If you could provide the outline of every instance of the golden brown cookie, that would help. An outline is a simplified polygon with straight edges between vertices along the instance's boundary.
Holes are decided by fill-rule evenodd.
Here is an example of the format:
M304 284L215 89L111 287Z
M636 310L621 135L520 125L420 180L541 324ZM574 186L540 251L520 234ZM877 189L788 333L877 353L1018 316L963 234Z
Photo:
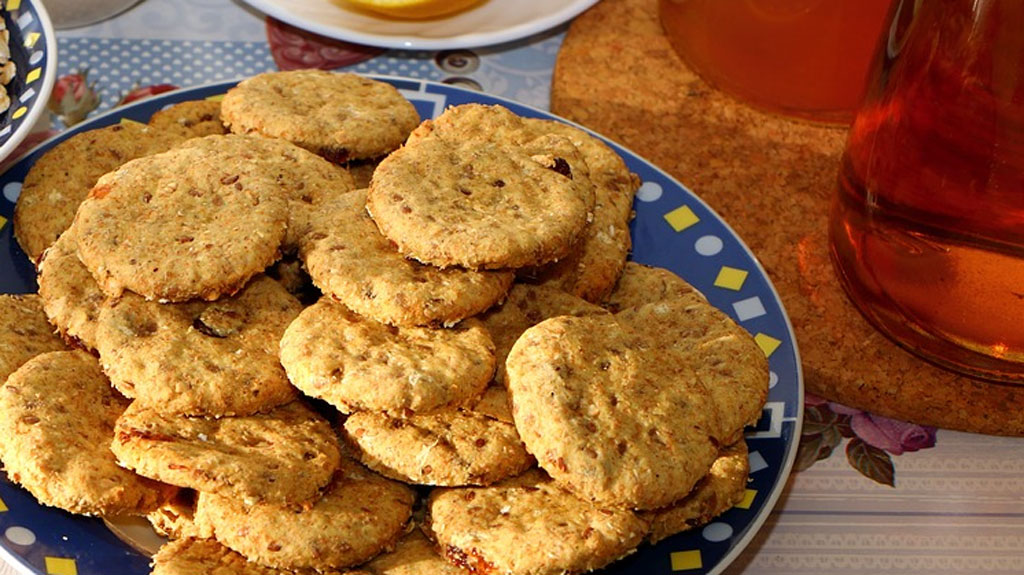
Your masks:
M391 547L402 534L411 515L415 494L409 487L372 473L353 461L343 458L339 471L323 495L309 506L284 505L267 503L248 506L232 497L201 493L197 504L197 517L200 522L211 525L218 541L258 564L285 569L337 569L359 564Z
M507 390L502 384L495 382L488 386L477 400L471 407L472 411L486 416L497 421L514 424L514 419L512 414L510 402Z
M121 464L145 476L202 492L217 493L248 503L270 501L274 502L303 503L313 500L328 482L339 464L340 453L336 436L329 423L301 402L296 401L263 414L241 417L225 417L218 419L165 415L154 409L133 403L116 422L111 449Z
M527 453L514 426L471 411L459 410L441 410L421 415L399 418L371 412L360 412L350 415L343 425L345 438L363 464L384 475L407 483L444 486L488 485L523 472L535 463L533 457Z
M154 556L151 575L370 575L364 571L309 570L285 570L262 566L248 561L241 555L231 550L212 539L192 538L184 538L165 543Z
M360 314L388 324L402 326L427 325L453 325L462 319L486 310L505 296L515 276L511 271L472 271L459 268L441 269L404 258L387 238L381 235L365 209L366 191L357 191L322 203L310 219L309 233L305 234L300 246L300 254L317 286Z
M575 184L569 162L563 157L543 153L534 157L519 148L494 143L425 137L398 150L383 160L374 173L367 199L367 208L381 232L397 244L399 251L409 257L441 267L461 266L473 269L515 268L546 263L566 256L590 217L589 204L593 199L593 192Z
M685 496L710 467L719 450L713 436L721 427L718 410L695 367L651 351L653 335L636 331L610 314L579 317L563 316L549 319L527 330L515 343L505 363L515 424L527 448L555 480L578 495L607 506L648 509L664 506Z
M328 298L322 298L318 303L304 310L288 327L281 339L281 361L292 383L308 395L322 399L345 413L363 410L382 411L400 415L409 412L425 412L447 406L463 405L479 395L489 382L494 370L494 349L490 337L477 320L468 319L451 328L395 328L358 315Z
M71 225L43 254L38 264L37 282L44 309L49 320L64 339L72 345L91 350L96 350L96 333L100 310L107 298L89 271L78 258L75 228Z
M695 288L670 270L632 262L627 262L613 290L601 304L605 308L614 313L648 304L678 300L691 302L706 301L705 297Z
M631 511L600 508L560 488L540 471L534 470L487 488L443 488L434 490L428 499L429 529L447 560L476 573L490 573L532 575L552 575L566 573L581 573L597 569L632 552L647 533L647 524Z
M14 212L14 231L19 243L32 261L37 261L41 255L71 224L79 205L87 196L99 177L130 160L166 150L183 139L181 134L152 128L140 123L127 121L116 125L75 134L49 150L35 162L26 176Z
M57 351L39 355L25 363L0 386L0 455L10 479L26 488L40 503L80 514L146 513L161 505L173 495L176 489L139 476L119 466L108 447L114 433L114 423L127 406L127 401L112 390L95 358L82 351Z
M413 105L391 85L354 74L329 72L311 69L265 73L246 79L227 92L221 104L222 119L233 133L249 134L254 133L285 139L337 163L358 159L377 158L399 147L420 119Z
M80 207L75 218L79 257L105 293L116 297L127 289L154 301L182 301L197 298L210 300L236 292L251 278L277 259L286 228L288 204L271 174L257 159L190 147L182 147L134 160L103 176Z
M643 512L639 515L650 524L649 542L655 543L671 535L699 527L742 501L745 494L749 470L748 449L745 441L741 440L735 444L722 449L707 475L701 480L687 496L665 508Z
M150 406L166 413L213 416L244 415L267 410L290 401L297 396L279 362L279 341L286 328L302 309L300 303L277 282L261 275L236 295L211 302L160 304L128 292L107 302L101 310L96 329L96 343L104 368L116 388L142 405Z
M34 294L15 295L11 294L0 294L0 383L27 361L38 355L48 352L66 350L64 343L53 332L52 326L47 322L40 297Z
M399 540L394 550L380 555L361 567L374 575L471 575L471 571L453 564L442 558L435 549L434 544L417 528Z
M163 130L173 131L177 130L185 136L190 138L227 133L227 129L220 119L220 100L205 99L180 102L167 107L154 113L148 122L150 126Z
M171 539L195 538L204 539L213 537L212 531L208 526L195 522L195 508L197 493L189 489L180 489L176 496L155 510L147 514L146 518L157 533Z

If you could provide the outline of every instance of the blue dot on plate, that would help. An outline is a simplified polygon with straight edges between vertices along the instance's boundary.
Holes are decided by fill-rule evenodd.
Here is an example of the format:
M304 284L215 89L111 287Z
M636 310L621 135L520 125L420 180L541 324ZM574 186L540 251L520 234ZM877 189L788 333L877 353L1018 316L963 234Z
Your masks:
M705 526L702 532L702 536L707 540L713 542L721 542L726 540L732 536L733 532L733 528L729 524L722 522L714 522Z
M712 235L705 235L696 240L694 247L697 253L703 256L714 256L721 252L723 248L723 242L719 237Z
M657 200L662 196L663 190L661 185L655 182L645 181L639 188L636 193L637 199L644 202L652 202Z

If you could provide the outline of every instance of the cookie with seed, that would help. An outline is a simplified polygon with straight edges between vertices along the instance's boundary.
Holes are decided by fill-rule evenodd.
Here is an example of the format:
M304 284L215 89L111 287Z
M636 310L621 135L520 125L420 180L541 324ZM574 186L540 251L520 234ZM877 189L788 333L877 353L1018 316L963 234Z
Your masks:
M374 412L358 412L349 416L343 424L344 435L362 463L381 474L407 483L444 486L488 485L523 472L534 464L534 460L526 451L514 426L471 411L457 410L441 410L425 414L397 418Z
M287 225L288 203L277 184L259 161L223 152L191 147L181 147L159 154L136 159L101 177L77 212L75 220L79 257L105 293L115 297L128 289L149 299L162 301L211 300L236 292L251 278L277 259Z
M102 307L96 327L96 346L105 370L116 388L142 405L154 407L165 413L209 416L244 415L265 411L293 400L297 395L279 361L279 342L286 328L302 309L302 305L277 282L265 276L259 276L238 294L211 302L202 301L172 304L152 302L129 292L110 300Z
M190 138L227 133L227 128L223 125L220 115L220 100L203 99L176 103L154 113L148 122L149 125L162 130L177 131Z
M471 571L453 564L442 558L435 549L434 544L417 528L399 540L394 550L383 554L361 567L373 575L471 575Z
M108 297L100 289L92 275L78 258L74 226L71 226L57 241L44 252L38 264L37 282L39 287L39 294L47 317L63 338L72 345L91 350L96 350L96 332L100 310Z
M176 496L163 505L146 515L146 519L158 534L171 539L196 538L213 538L212 530L208 526L195 522L195 507L197 495L192 489L180 489Z
M133 402L117 420L110 448L120 464L141 474L170 484L205 492L220 494L248 504L259 502L306 503L316 498L321 488L328 484L340 461L340 452L336 436L329 423L301 402L295 401L264 414L214 419L163 414L157 409Z
M444 488L433 490L428 500L429 530L447 560L472 572L531 575L552 575L564 573L582 573L600 568L632 552L642 540L647 531L647 524L631 511L602 508L581 499L559 487L539 470L531 470L519 476L485 488Z
M749 470L748 449L745 441L741 440L735 444L722 449L709 472L686 497L670 506L640 514L650 525L649 542L655 543L671 535L703 526L714 518L742 501L745 495Z
M496 420L500 422L514 424L509 397L507 390L502 384L494 382L484 390L484 391L475 403L471 406L471 410L475 412Z
M282 246L282 251L289 254L295 252L301 239L308 231L310 218L324 209L322 204L333 197L343 195L355 189L354 180L347 170L284 139L230 134L225 136L218 136L188 140L179 147L199 150L211 154L225 154L231 157L258 164L262 174L271 179L288 201L288 216L287 229Z
M546 263L566 256L590 217L589 204L594 192L575 184L568 160L549 154L531 155L522 149L490 142L460 141L444 138L426 137L393 153L383 160L374 173L367 199L367 208L381 232L395 243L403 255L441 267L459 266L474 269L516 268Z
M481 393L491 378L494 368L494 347L488 334L477 320L467 319L452 328L395 328L358 315L329 298L322 298L318 303L305 309L288 327L281 339L281 361L292 384L308 395L324 400L345 413L364 410L387 412L400 415L409 412L425 412L447 406L461 406Z
M364 571L308 570L285 570L262 566L248 561L245 557L233 551L212 539L194 538L183 538L165 543L153 557L151 575L335 575L370 575Z
M389 84L353 74L328 72L319 70L295 70L265 73L245 79L226 93L220 106L223 120L233 133L256 134L285 139L335 162L380 157L399 147L420 120L416 108Z
M757 422L767 397L769 380L769 367L767 359L752 336L728 316L713 306L696 290L686 282L667 270L630 263L609 301L609 307L620 310L615 317L640 332L659 333L663 336L651 339L650 346L669 361L682 365L692 366L708 390L719 412L720 428L713 435L723 446L735 443L742 435L743 427Z
M653 350L653 333L669 338L672 332L640 332L610 314L579 317L563 316L546 320L527 330L515 343L506 361L507 380L516 426L527 448L555 480L580 496L608 506L649 509L667 505L686 495L697 481L707 473L719 450L713 436L721 427L717 407L697 370L700 366L686 365Z
M52 326L48 323L41 298L34 294L15 295L11 294L0 294L0 384L23 364L38 355L49 352L66 350L65 344L53 332Z
M197 517L200 522L211 525L218 541L256 563L267 566L290 569L339 569L364 562L392 546L403 533L412 512L415 494L408 486L382 477L364 468L352 460L343 459L334 479L320 498L308 506L283 505L267 503L247 505L233 497L201 493L197 505Z
M0 455L10 479L26 488L42 504L81 514L146 513L161 505L173 495L176 489L139 476L119 466L108 447L113 436L115 422L128 403L111 388L94 357L82 351L57 351L39 355L25 363L0 386Z
M505 382L504 362L514 343L527 329L546 319L558 316L582 316L600 314L607 314L606 310L553 286L535 285L518 283L513 286L504 302L500 305L486 312L480 318L495 344L497 362L496 381Z
M185 138L181 134L153 128L137 122L126 121L116 125L84 132L71 136L43 154L33 165L25 177L15 209L13 220L15 236L22 248L32 261L37 261L44 251L71 225L78 207L101 176L136 158L165 151Z
M381 235L365 209L366 190L335 197L321 204L316 212L311 214L309 230L300 243L300 256L305 263L314 282L322 291L331 295L358 313L384 323L401 326L430 325L453 325L464 318L475 315L489 308L504 297L515 276L511 271L473 271L460 268L442 269L404 258L387 238Z

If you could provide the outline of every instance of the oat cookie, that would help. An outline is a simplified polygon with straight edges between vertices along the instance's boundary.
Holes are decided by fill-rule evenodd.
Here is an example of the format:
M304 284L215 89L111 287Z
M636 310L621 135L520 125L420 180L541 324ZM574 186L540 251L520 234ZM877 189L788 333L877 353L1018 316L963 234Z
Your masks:
M65 340L73 346L96 350L96 329L100 310L107 297L101 290L91 274L78 258L74 226L70 226L57 241L44 252L38 264L37 282L44 309L49 320Z
M97 349L104 367L114 386L128 397L166 413L213 416L244 415L265 411L293 400L296 394L280 364L278 343L287 326L302 310L301 304L277 282L265 276L259 276L237 295L210 302L164 304L148 301L130 292L109 300L101 310L96 330Z
M374 173L367 199L367 208L381 232L395 243L404 255L441 267L461 266L476 269L514 268L545 263L565 256L589 219L588 195L574 183L569 165L563 158L541 155L536 159L521 149L489 142L458 141L428 136L385 157Z
M379 164L380 159L373 159L369 160L364 160L348 162L346 168L352 176L358 189L368 188L374 171Z
M355 314L342 305L324 297L318 303L304 310L288 327L281 339L281 361L292 383L306 394L322 399L345 413L362 410L383 411L399 414L407 412L425 412L448 405L461 405L480 395L494 371L493 342L478 321L469 319L452 328L395 328Z
M459 268L441 269L404 258L379 231L365 210L366 191L358 191L323 202L310 220L310 233L306 234L300 246L300 256L305 262L316 285L358 313L384 323L402 326L425 325L452 325L464 318L482 312L503 298L512 284L515 275L509 271L472 271Z
M751 335L724 313L713 307L697 290L667 270L646 267L630 263L610 301L613 307L642 301L646 298L660 297L656 302L625 307L616 314L619 321L631 325L636 331L661 334L649 343L663 357L677 364L690 366L708 389L719 411L721 428L713 434L722 446L734 443L741 437L744 426L757 422L768 394L769 368L767 359Z
M182 135L148 127L144 124L128 121L116 125L76 134L47 151L31 168L26 176L16 205L13 219L15 236L23 249L32 261L37 261L42 254L72 222L79 204L86 198L99 177L130 160L166 150L183 139Z
M221 112L224 122L233 133L253 133L285 139L335 162L380 157L399 147L420 119L413 105L389 84L352 74L334 73L318 70L296 70L265 73L246 79L227 92L221 104Z
M361 462L381 474L407 483L445 486L488 485L523 472L534 463L533 457L527 453L514 426L471 411L457 410L443 410L405 418L397 418L373 412L358 412L349 416L343 426L345 438L354 447Z
M287 223L287 201L260 162L222 152L183 147L132 161L99 179L75 217L79 256L104 292L115 297L127 289L153 300L182 301L197 298L210 300L237 292L247 280L277 259Z
M370 575L362 571L310 570L285 570L268 567L249 562L246 558L211 539L195 538L185 538L167 542L154 556L151 575Z
M171 539L196 538L204 539L213 537L212 531L208 526L195 522L195 508L197 493L189 489L180 489L176 496L155 510L147 514L146 518L157 533Z
M741 440L735 444L722 449L707 475L695 486L692 492L681 500L665 508L644 512L639 515L650 523L649 541L655 543L671 535L705 525L712 519L742 501L745 493L749 471L748 449L745 441Z
M509 397L507 390L502 384L493 381L484 391L475 403L471 406L471 410L475 412L496 420L500 422L514 424Z
M328 482L339 464L340 454L336 436L327 421L297 400L265 414L214 419L168 415L134 402L117 421L111 449L121 464L145 476L202 492L218 493L248 503L268 501L302 503L311 501Z
M196 513L200 521L211 525L218 541L255 562L267 566L291 569L337 569L359 564L391 547L402 534L412 512L415 494L409 487L377 475L351 460L343 459L339 470L323 496L307 507L265 503L248 506L231 497L200 493Z
M664 506L683 497L708 470L719 452L712 435L721 427L717 407L694 368L652 351L651 335L634 330L610 314L579 317L563 316L549 319L527 330L514 345L505 364L516 426L528 449L555 480L578 495L603 505L648 509Z
M200 137L227 133L227 128L223 125L220 115L220 100L203 99L177 103L156 112L152 115L148 123L152 127L169 131L177 130L187 137Z
M288 201L288 223L281 251L292 254L297 248L300 240L308 231L310 218L324 209L321 204L333 197L345 194L355 189L355 184L351 175L343 168L286 140L256 136L228 135L194 139L185 142L181 147L196 149L213 154L222 153L238 159L258 163L261 173L273 181Z
M449 562L442 558L435 549L434 544L424 535L420 529L413 529L410 533L399 540L394 550L383 554L361 567L374 575L471 575L470 571Z
M606 310L553 286L534 285L518 283L513 286L505 302L483 314L480 318L495 344L497 362L496 381L505 382L504 363L509 351L524 331L546 319L558 316L580 316L606 314Z
M647 524L629 510L602 509L560 488L539 470L533 470L493 486L484 488L445 488L433 490L428 500L429 528L447 560L476 573L532 575L552 575L564 573L581 573L597 569L632 552L647 532Z
M0 389L0 454L10 479L26 488L43 504L82 514L147 513L171 497L176 489L141 477L119 466L108 448L115 422L128 403L112 390L95 359L84 351L55 351L36 356L10 375Z
M65 350L66 346L55 334L45 315L40 297L34 294L15 295L11 294L0 294L0 383L27 361L42 353Z

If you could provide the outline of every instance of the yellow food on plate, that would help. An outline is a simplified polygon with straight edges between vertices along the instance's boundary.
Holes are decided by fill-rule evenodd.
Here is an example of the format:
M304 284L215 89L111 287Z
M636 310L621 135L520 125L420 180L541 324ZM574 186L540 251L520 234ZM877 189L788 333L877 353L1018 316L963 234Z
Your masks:
M379 14L391 17L405 19L424 19L445 16L464 10L481 2L481 0L343 0L347 4Z

